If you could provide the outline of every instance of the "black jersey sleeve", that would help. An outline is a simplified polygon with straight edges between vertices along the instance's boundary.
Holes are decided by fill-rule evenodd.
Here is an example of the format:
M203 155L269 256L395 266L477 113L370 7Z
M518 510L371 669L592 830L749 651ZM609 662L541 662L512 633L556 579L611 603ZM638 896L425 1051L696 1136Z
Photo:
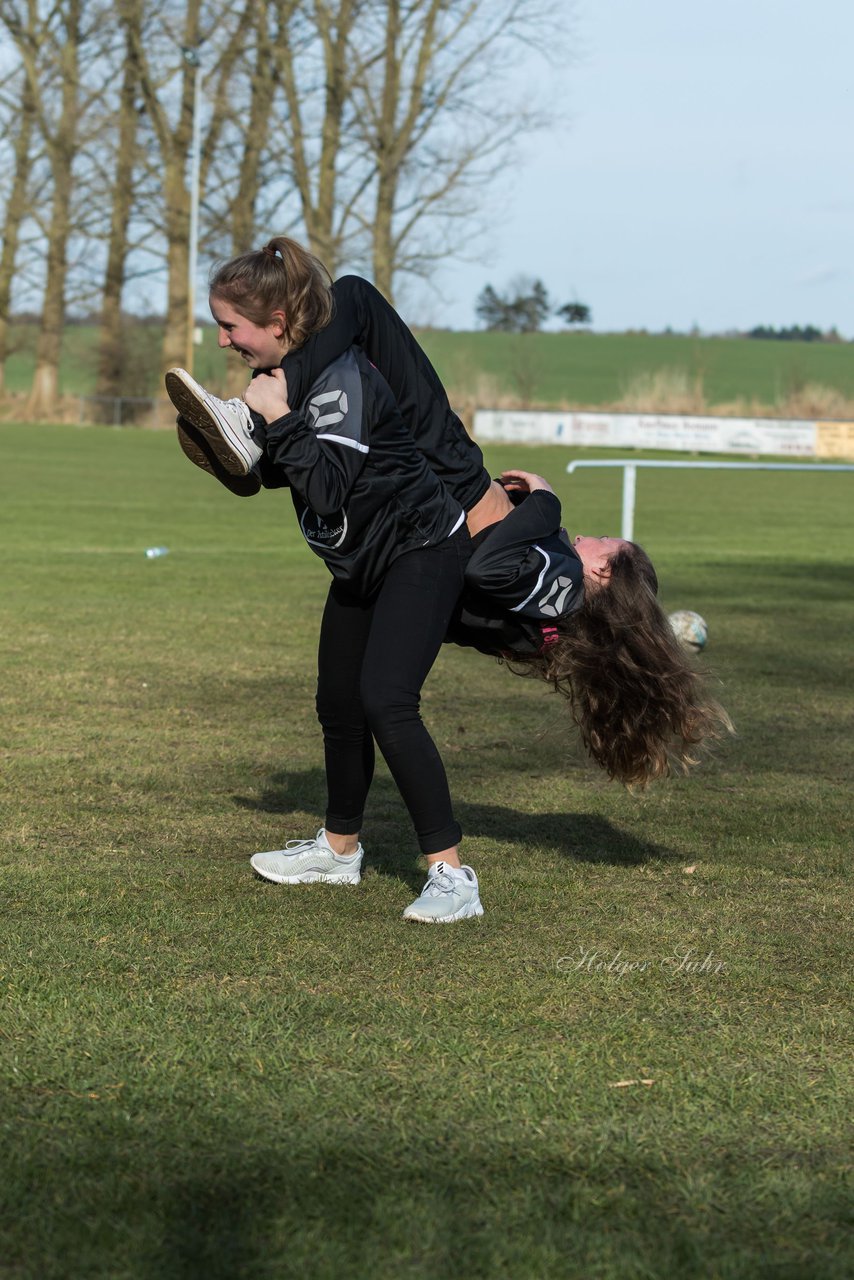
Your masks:
M576 608L581 602L583 586L583 566L560 528L561 506L557 496L545 490L537 490L529 495L489 532L470 558L465 573L466 589L488 597L492 603L511 613L537 620L547 621Z
M374 286L358 276L344 276L333 284L334 313L326 328L311 336L299 349L286 355L282 362L290 394L296 402L328 364L354 344L360 347L387 381L401 414L418 448L430 466L464 508L468 511L489 488L490 478L483 465L482 452L451 408L444 386L422 348L401 318Z
M378 368L383 372L371 352L371 326L369 312L365 304L372 286L359 278L350 276L333 283L333 314L326 326L308 337L302 346L287 353L280 363L285 373L289 395L297 403L302 400L307 390L326 368L353 346L359 346Z
M364 386L355 356L349 352L329 366L313 383L299 408L268 425L266 429L266 454L271 463L285 474L290 486L315 513L322 515L334 513L344 506L370 451Z

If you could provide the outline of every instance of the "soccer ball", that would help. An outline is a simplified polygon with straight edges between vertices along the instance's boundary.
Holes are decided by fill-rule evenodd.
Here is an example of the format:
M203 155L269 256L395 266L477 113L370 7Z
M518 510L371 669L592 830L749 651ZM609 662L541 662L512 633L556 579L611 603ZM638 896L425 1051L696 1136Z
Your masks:
M706 622L698 613L688 610L681 610L670 614L668 620L675 635L684 648L694 653L699 653L706 645L708 638L708 630Z

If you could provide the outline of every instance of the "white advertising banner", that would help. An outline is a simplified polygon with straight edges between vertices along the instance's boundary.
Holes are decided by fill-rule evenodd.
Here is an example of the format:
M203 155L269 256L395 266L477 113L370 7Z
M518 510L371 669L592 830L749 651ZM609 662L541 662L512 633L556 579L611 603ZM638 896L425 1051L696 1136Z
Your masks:
M560 444L597 447L810 458L817 454L817 424L806 421L702 417L676 415L620 414L581 412L537 412L477 410L474 419L474 434L478 440L498 442Z

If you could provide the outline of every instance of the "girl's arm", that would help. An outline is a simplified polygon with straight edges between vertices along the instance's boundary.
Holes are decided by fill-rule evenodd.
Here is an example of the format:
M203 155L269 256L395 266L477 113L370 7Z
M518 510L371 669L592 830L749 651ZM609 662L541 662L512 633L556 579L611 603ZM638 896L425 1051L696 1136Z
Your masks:
M286 477L289 485L316 514L324 516L335 513L344 506L363 468L370 449L368 424L370 408L365 401L366 392L355 354L349 353L329 366L314 384L298 409L291 408L295 399L281 369L255 377L245 392L246 404L267 420L265 453L268 461Z

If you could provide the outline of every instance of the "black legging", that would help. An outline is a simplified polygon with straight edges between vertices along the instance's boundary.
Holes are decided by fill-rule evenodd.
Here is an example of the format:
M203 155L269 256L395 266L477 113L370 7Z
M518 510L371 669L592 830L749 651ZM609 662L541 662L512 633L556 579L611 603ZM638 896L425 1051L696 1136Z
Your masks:
M458 844L462 831L454 817L445 769L437 749L420 717L420 690L436 658L463 585L463 571L471 546L465 527L441 544L406 553L394 561L377 595L367 601L354 596L334 580L324 610L320 636L317 711L323 729L327 783L326 829L344 835L361 831L365 803L373 775L375 738L412 818L421 851L429 855Z

